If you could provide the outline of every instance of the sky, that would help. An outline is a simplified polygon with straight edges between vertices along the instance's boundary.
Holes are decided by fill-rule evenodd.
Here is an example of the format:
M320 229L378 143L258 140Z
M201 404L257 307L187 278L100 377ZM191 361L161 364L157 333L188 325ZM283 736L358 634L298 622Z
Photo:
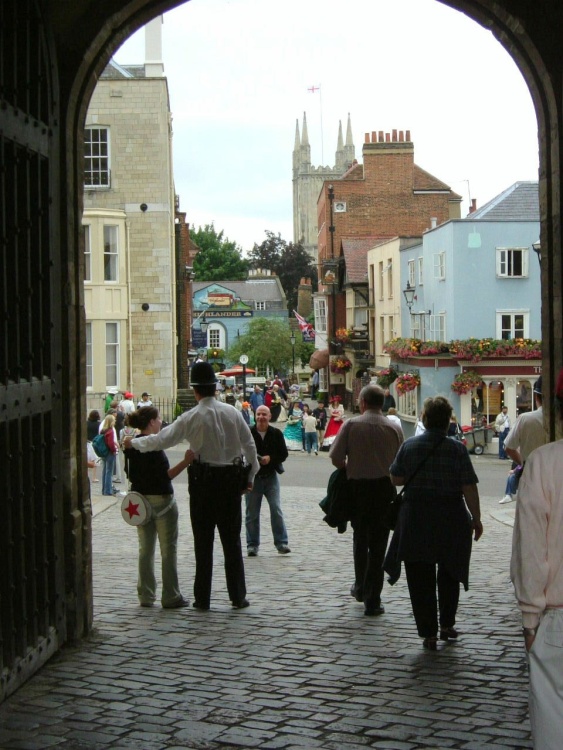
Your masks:
M195 228L211 222L246 251L264 240L266 229L278 233L286 240L293 240L292 201L292 158L296 121L306 112L313 165L334 166L339 120L344 130L350 112L357 160L361 161L364 134L372 131L411 130L416 163L463 196L462 217L468 213L469 197L481 206L518 180L538 180L537 124L530 93L516 64L492 34L464 15L433 0L286 0L282 4L264 0L192 0L163 16L163 59L173 115L175 188L187 221ZM120 64L144 63L144 33L141 29L114 54ZM320 93L307 91L320 85Z

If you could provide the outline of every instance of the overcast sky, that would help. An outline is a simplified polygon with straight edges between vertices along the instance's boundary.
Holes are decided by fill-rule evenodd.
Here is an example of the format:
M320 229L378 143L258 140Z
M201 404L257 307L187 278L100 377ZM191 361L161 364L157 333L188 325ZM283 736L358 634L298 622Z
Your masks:
M175 186L189 223L194 227L212 222L246 250L265 239L264 230L271 230L292 241L292 155L296 122L306 110L313 165L334 165L339 120L346 126L347 113L351 114L356 157L360 161L365 131L411 130L417 164L446 183L463 196L462 217L467 213L469 195L482 205L516 181L538 179L537 124L529 92L516 65L492 34L465 16L433 0L286 0L282 4L264 0L192 0L163 17L163 58L173 112ZM144 31L139 31L114 55L121 64L144 63ZM321 85L321 94L307 92L309 87Z

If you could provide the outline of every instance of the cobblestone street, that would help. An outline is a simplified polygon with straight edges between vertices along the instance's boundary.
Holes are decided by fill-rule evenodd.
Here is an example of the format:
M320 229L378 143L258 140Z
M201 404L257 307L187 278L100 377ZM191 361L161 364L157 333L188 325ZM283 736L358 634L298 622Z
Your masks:
M352 536L350 530L341 536L324 524L318 504L325 491L283 485L282 499L293 553L280 556L273 545L265 508L262 512L262 543L258 557L245 560L250 608L232 611L226 592L220 547L217 540L211 611L140 609L136 596L137 534L121 520L118 503L105 507L95 497L94 542L95 633L78 647L68 647L0 707L0 748L7 750L134 748L153 750L260 748L265 750L319 748L326 750L457 748L468 750L531 748L527 710L527 682L519 619L508 573L513 509L498 505L499 495L480 485L485 534L474 546L469 593L462 593L458 618L459 642L439 645L438 653L424 652L414 626L404 575L394 587L384 585L385 615L369 619L348 592L352 581ZM181 527L179 565L183 594L191 599L194 568L186 487L177 488ZM313 459L299 453L287 460L304 471ZM505 477L505 467L498 467L498 488ZM315 460L326 462L326 475L331 472L326 454ZM502 463L484 458L490 466Z

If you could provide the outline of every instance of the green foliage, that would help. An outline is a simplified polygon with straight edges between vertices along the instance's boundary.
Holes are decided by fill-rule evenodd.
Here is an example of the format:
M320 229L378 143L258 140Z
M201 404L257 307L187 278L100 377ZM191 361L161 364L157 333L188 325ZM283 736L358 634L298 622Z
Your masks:
M284 320L257 318L250 322L247 333L241 336L228 350L228 358L230 362L237 363L241 354L246 354L249 359L248 366L254 369L270 367L274 372L286 372L291 369L293 352L290 340L291 332L288 322ZM297 357L297 342L296 344L296 359Z
M314 343L302 341L302 334L298 331L296 333L296 362L300 362L303 368L308 367L310 359L316 348Z
M276 273L279 278L287 298L289 312L297 308L297 301L298 287L302 277L311 278L314 292L317 287L317 271L312 259L300 243L287 243L280 234L276 235L270 231L266 230L266 239L260 245L256 244L248 254L251 266L256 269L268 269Z
M198 228L196 232L191 232L191 239L197 244L200 249L194 260L194 269L197 281L243 280L247 278L249 262L241 257L241 248L231 241L225 238L222 229L218 234L213 223Z

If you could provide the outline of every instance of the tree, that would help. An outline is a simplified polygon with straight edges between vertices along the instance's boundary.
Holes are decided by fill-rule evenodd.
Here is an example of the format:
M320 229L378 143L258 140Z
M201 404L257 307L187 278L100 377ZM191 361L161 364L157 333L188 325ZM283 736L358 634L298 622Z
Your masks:
M247 278L249 262L241 257L241 248L231 241L224 237L223 229L218 234L213 223L198 228L190 236L200 249L194 260L194 270L197 281L243 280Z
M301 243L287 243L280 234L276 235L270 231L266 230L266 239L259 245L255 244L253 248L248 255L252 267L268 269L276 273L279 278L287 298L289 312L297 308L298 289L301 278L311 278L314 292L316 291L317 281L317 272L313 261Z
M247 332L241 336L237 340L228 350L228 359L232 362L237 362L242 354L246 354L249 359L249 367L254 369L259 368L264 369L268 367L275 372L287 372L291 369L292 363L293 349L290 341L291 331L287 320L260 318L256 318L250 322Z

